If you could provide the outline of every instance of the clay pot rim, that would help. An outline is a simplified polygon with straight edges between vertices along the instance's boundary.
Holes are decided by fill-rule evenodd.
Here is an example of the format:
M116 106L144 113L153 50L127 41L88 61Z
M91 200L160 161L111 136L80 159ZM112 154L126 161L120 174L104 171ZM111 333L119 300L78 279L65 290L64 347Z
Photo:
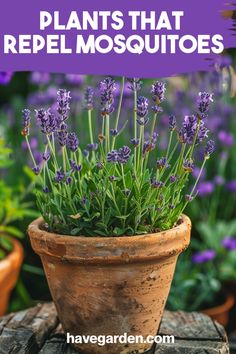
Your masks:
M203 310L202 312L210 316L222 314L222 313L227 312L232 308L235 302L235 298L234 297L231 293L227 293L226 296L225 302L223 304L210 308Z
M172 228L167 230L154 233L136 235L122 236L90 236L92 237L87 236L79 235L81 236L76 236L61 234L56 233L45 230L42 226L44 222L43 217L40 217L33 221L28 227L28 233L32 231L39 232L43 232L49 239L60 238L61 241L65 241L67 244L86 240L86 243L97 243L97 241L105 242L113 240L123 243L130 240L137 241L146 238L150 238L154 236L157 237L160 235L165 236L172 232L176 232L181 231L182 233L184 228L188 229L189 226L191 226L191 221L189 217L184 214L182 214L180 218L180 222Z
M32 247L37 254L50 256L57 259L74 263L89 264L116 264L137 262L156 261L157 259L173 257L179 254L188 247L190 240L191 221L187 216L182 215L180 224L169 230L156 233L132 236L112 237L95 237L62 235L48 232L39 227L44 223L42 218L37 219L29 225L28 230Z

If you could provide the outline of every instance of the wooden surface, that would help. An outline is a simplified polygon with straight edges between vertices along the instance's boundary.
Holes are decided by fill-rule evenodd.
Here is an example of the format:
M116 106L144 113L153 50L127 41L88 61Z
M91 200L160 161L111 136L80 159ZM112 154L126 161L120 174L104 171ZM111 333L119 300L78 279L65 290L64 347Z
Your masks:
M51 302L46 304L38 304L36 307L0 318L0 354L63 354L78 354L65 343L65 337L57 317L55 307ZM152 353L159 354L163 353L166 354L228 354L229 352L226 334L223 327L214 322L208 317L202 314L198 313L170 312L166 311L163 318L159 334L164 335L175 335L175 344L162 344L157 346Z

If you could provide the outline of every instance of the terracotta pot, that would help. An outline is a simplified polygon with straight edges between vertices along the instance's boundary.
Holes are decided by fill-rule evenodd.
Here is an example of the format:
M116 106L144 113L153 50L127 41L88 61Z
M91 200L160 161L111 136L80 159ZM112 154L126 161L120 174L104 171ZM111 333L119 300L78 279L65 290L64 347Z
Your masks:
M10 239L13 245L13 249L11 253L2 260L0 262L0 317L6 313L11 292L15 285L17 281L20 269L23 259L23 249L19 241L14 239Z
M211 317L214 320L221 324L225 327L228 325L229 319L229 313L233 306L234 306L235 300L234 296L232 294L228 294L227 293L225 302L221 305L208 309L201 311Z
M82 237L64 236L43 231L43 220L39 219L32 223L28 229L32 247L41 258L53 299L57 309L59 318L65 331L73 335L121 335L125 333L131 335L156 336L169 292L178 256L189 245L190 239L191 221L184 215L179 225L170 230L154 234L135 236L113 237ZM75 344L74 347L82 353L89 354L111 354L142 353L150 348L150 344L108 344L101 346L90 344Z

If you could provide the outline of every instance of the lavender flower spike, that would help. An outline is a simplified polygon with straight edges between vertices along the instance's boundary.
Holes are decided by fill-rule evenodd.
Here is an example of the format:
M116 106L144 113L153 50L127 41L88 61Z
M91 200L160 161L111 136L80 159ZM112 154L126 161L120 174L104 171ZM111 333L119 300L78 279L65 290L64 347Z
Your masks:
M210 105L213 101L213 94L210 94L206 92L200 92L199 94L199 98L197 102L198 106L199 116L200 114L200 119L202 119L206 117L209 110Z
M118 161L118 154L117 150L112 150L114 151L109 152L107 156L107 162L112 163L117 163Z
M26 137L27 136L29 136L30 129L31 115L31 111L27 109L25 109L22 111L23 123L23 130L22 128L21 134Z
M129 81L129 85L128 88L133 91L136 92L140 90L141 88L142 81L141 83L140 78L134 78L127 80Z
M68 134L67 129L67 125L66 123L62 123L60 126L59 130L58 131L58 138L60 146L65 146L67 143Z
M87 110L93 110L94 106L94 89L91 87L87 87L85 91L84 97L86 105Z
M131 150L128 146L124 146L118 150L118 162L122 164L123 164L127 163L130 157L131 151Z
M205 158L208 159L212 153L213 153L215 149L215 145L213 140L209 140L206 145L204 153Z
M114 92L116 89L115 81L110 77L108 77L100 83L101 97L101 104L102 108L101 110L102 116L110 115L114 110Z
M165 99L166 85L164 82L160 82L158 81L152 85L152 89L151 92L153 95L153 101L158 105Z
M174 117L173 115L169 117L169 127L171 131L175 130L176 128L176 120L175 115Z
M41 129L42 133L49 135L55 132L57 128L58 124L58 123L54 115L50 110L50 109L47 110L41 109L37 110L35 110L35 113L38 125L42 128Z
M146 118L146 117L148 113L148 99L146 97L140 96L137 100L137 117L138 115L137 121L139 125L146 125L148 122L148 118Z
M69 133L68 136L67 141L67 145L69 149L73 152L77 151L79 144L79 140L76 135L75 133Z
M70 95L70 91L68 91L64 89L60 89L57 93L57 110L60 116L61 123L68 119L68 115L70 110L70 99L71 99Z
M65 175L61 168L57 171L56 172L55 176L54 178L55 182L59 183L60 182L65 178Z

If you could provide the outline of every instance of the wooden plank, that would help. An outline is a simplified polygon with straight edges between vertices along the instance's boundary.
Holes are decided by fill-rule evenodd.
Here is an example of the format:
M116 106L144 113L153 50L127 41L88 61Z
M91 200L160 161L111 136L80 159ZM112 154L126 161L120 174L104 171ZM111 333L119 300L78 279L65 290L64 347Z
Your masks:
M78 354L78 351L76 351L66 343L66 338L63 332L61 325L59 324L57 328L51 334L43 346L39 353L40 354Z
M0 337L0 354L37 354L48 336L57 325L58 323L58 319L56 315L56 311L54 306L51 302L50 304L40 304L28 310L22 311L15 314L2 325L2 331Z
M229 354L229 348L227 344L228 343L221 342L194 340L188 340L184 339L186 340L176 340L174 344L161 344L160 346L156 346L155 354L209 354Z
M219 341L226 341L227 339L226 334L224 328L220 325L211 320L211 318L201 313L194 312L188 313L180 311L174 312L165 311L161 324L160 328L159 333L163 335L167 334L169 335L173 335L177 338L182 339L186 339L190 340L193 339L197 339L202 340L207 339Z

